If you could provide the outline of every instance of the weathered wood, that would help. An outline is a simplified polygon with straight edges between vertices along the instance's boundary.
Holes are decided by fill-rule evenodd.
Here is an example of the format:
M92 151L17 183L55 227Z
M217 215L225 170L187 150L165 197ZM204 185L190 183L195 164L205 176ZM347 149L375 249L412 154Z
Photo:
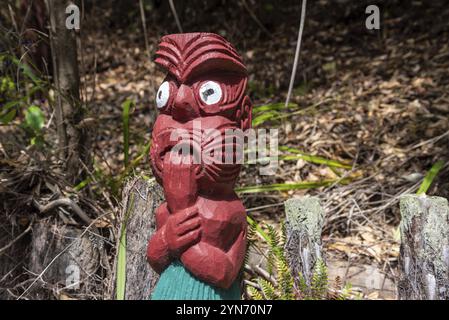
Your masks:
M324 219L325 213L321 206L318 198L314 197L306 197L302 198L293 198L288 200L284 203L286 215L286 235L287 237L285 246L287 257L296 283L299 283L299 275L302 275L308 287L310 287L315 264L318 259L322 259L321 246L321 234L324 223Z
M163 190L155 181L147 181L140 177L135 177L127 183L123 191L123 209L121 217L121 221L118 231L118 238L125 222L126 232L126 275L125 300L148 300L155 285L158 279L158 275L152 270L147 261L146 253L148 241L150 237L155 231L155 222L154 213L157 207L164 201Z
M449 212L448 201L441 197L428 197L424 195L405 195L400 200L401 221L400 226L401 239L400 260L401 279L398 284L398 294L400 300L449 300Z
M35 224L32 231L31 250L29 264L28 268L38 279L28 293L35 299L47 299L50 292L39 290L43 285L48 288L56 288L68 290L73 289L77 291L83 286L88 290L90 285L92 285L90 277L95 274L99 266L100 255L98 246L89 233L77 228L59 223L54 219L50 218L39 221Z
M2 230L0 233L0 300L4 300L15 299L15 296L7 290L13 290L16 284L15 280L19 277L22 272L23 266L23 261L26 261L27 247L30 240L26 239L29 234L29 225L25 230L21 229L17 226L13 227L6 214L0 217L0 226L2 226Z

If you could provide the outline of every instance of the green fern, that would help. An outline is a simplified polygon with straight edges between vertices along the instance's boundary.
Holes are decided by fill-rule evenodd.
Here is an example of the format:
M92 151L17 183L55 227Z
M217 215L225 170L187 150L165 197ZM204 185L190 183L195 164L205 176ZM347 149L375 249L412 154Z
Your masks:
M294 300L294 280L292 276L291 272L285 257L283 257L277 260L277 270L280 295L282 300Z
M281 223L280 232L270 225L265 225L265 230L258 224L252 221L248 229L248 238L249 246L256 246L256 234L265 241L268 246L268 251L266 256L269 274L275 281L269 281L261 277L258 277L252 281L258 284L258 288L248 285L247 290L249 297L256 300L293 300L297 299L312 300L321 300L325 299L340 300L345 300L351 297L352 291L350 286L341 287L339 277L336 281L336 287L330 287L328 276L328 270L325 263L322 259L318 259L315 264L311 279L310 285L308 286L303 274L299 274L296 281L291 272L284 247L287 240L285 224Z
M278 297L277 291L273 284L266 280L262 278L260 278L256 280L258 280L258 283L262 289L263 296L267 299L265 300L276 300Z
M260 291L255 288L251 286L248 286L247 290L248 288L249 297L254 300L265 300L260 292Z
M328 276L328 271L326 265L322 259L318 259L315 265L311 283L312 299L315 300L319 300L326 299L328 296L329 287Z

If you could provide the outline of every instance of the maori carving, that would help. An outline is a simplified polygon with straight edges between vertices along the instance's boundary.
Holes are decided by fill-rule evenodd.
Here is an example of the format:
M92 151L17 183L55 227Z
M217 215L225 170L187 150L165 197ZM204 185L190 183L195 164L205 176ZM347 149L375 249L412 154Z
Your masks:
M247 71L241 58L231 44L220 36L208 33L189 33L164 36L159 45L155 62L169 73L157 92L156 105L160 112L156 120L152 134L152 147L150 153L153 172L157 180L163 187L166 200L156 211L156 232L149 241L147 253L148 260L153 269L161 275L151 299L240 299L240 290L238 276L245 256L247 227L245 208L233 189L240 170L241 164L235 160L239 157L237 145L239 140L223 138L230 130L239 129L243 131L250 128L252 103L245 93L247 82Z

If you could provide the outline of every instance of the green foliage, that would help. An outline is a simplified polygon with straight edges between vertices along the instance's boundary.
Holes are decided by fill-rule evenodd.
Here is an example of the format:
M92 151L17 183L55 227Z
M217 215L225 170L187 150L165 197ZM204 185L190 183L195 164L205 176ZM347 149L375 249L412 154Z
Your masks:
M326 265L322 259L318 259L315 264L314 271L313 273L309 290L302 292L305 299L314 300L319 300L326 299L328 296L329 287L328 276L328 271Z
M265 239L269 247L267 256L269 271L269 273L276 279L272 282L260 277L254 280L261 289L259 296L254 290L248 291L252 298L257 299L262 297L268 300L291 300L295 299L294 289L294 280L292 275L284 252L285 236L277 231L274 227L266 224L267 232L263 231L263 228L254 226L254 221L253 219L250 225L261 238Z
M248 292L250 296L253 300L262 300L264 299L260 291L255 288L251 286L248 286Z
M131 193L129 198L128 209L123 218L118 247L117 269L116 282L116 300L124 300L125 296L126 280L126 266L127 262L126 257L127 251L126 232L126 228L129 216L132 209L134 205L134 194Z
M122 107L122 114L123 134L123 138L124 148L123 146L124 154L124 164L125 168L128 166L129 162L129 126L130 110L134 105L134 101L130 99L127 99L123 102Z
M39 91L44 92L48 83L36 76L30 66L10 53L0 53L0 64L2 67L0 74L0 105L2 106L0 110L0 124L8 125L18 118L20 122L17 121L13 123L23 130L29 137L30 144L42 147L44 143L43 129L45 121L45 115L39 106L31 104L35 94Z
M418 191L417 192L418 195L426 193L430 187L433 181L445 164L444 161L440 160L441 161L438 161L434 164L426 175Z
M43 128L45 119L45 116L41 109L38 106L32 105L25 112L25 123L27 127L36 132L39 132Z
M101 170L100 167L94 165L95 169L94 173L95 175L94 179L89 178L79 183L74 189L78 191L84 188L93 181L98 182L104 187L115 197L120 197L120 191L124 181L148 154L151 145L151 141L141 145L138 153L135 158L131 158L130 153L130 137L131 133L130 126L131 115L135 106L135 101L131 99L126 99L122 104L122 130L123 142L124 164L123 170L117 175L112 175Z
M345 178L343 179L328 179L315 182L311 182L307 181L298 183L285 183L273 184L250 186L240 187L235 189L236 192L241 194L256 193L278 191L284 191L297 190L312 189L316 188L329 186L338 183L343 184L347 184L352 180L349 178Z
M265 241L268 246L267 260L268 272L271 278L257 277L251 281L258 284L258 288L247 284L247 291L251 299L258 300L294 300L298 299L305 300L321 300L326 299L341 300L345 300L350 298L352 294L351 286L347 285L343 289L337 277L335 286L331 287L329 283L327 267L323 260L318 259L315 264L310 283L310 285L307 284L303 275L299 274L296 279L293 276L285 253L286 233L285 224L282 223L280 232L270 225L265 225L266 231L258 224L254 220L248 216L250 246L256 246L254 239L256 235Z
M252 113L253 115L252 126L257 127L263 124L268 121L274 122L278 122L283 116L289 114L293 110L298 108L298 105L293 103L289 103L286 107L284 103L274 103L270 104L262 105L253 107Z
M42 146L44 141L42 128L43 129L45 121L45 116L41 109L37 105L33 105L25 110L25 120L23 124L25 128L31 136L30 144L35 145Z
M303 152L298 149L289 147L280 146L279 149L282 151L287 152L287 154L281 155L279 159L286 160L296 160L301 159L308 162L315 164L324 165L331 167L339 168L344 169L351 169L353 165L335 160L329 159L322 157L308 154Z

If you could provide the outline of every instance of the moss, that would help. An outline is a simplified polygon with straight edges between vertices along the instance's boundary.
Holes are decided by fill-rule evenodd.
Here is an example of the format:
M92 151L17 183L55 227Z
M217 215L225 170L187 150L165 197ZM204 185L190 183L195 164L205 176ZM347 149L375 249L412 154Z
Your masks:
M290 199L285 202L285 208L288 226L293 230L297 230L303 232L307 232L309 238L320 243L321 232L324 222L324 212L317 197L306 197L304 198L294 198Z
M448 283L447 284L449 263L449 211L448 202L445 198L437 197L428 197L425 195L405 195L400 200L400 206L402 218L400 227L402 240L402 254L404 273L405 278L401 281L405 283L406 297L415 299L420 298L430 299L447 297Z

